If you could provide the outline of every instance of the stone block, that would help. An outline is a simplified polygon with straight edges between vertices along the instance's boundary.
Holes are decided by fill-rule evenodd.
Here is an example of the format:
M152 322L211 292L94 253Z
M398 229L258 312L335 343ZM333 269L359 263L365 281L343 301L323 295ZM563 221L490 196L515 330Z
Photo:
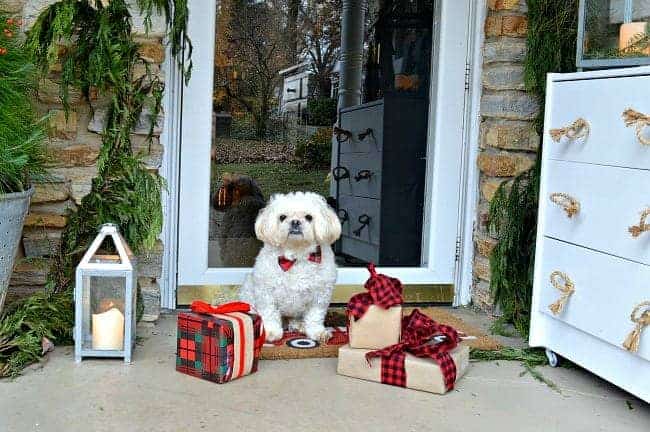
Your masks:
M146 136L138 135L131 135L132 148L135 155L140 155L144 163L149 170L158 170L162 164L164 149L157 137L152 137L150 143L146 138Z
M159 279L162 274L162 269L163 247L162 242L158 241L151 251L147 251L137 256L137 261L136 268L138 277L145 277Z
M485 281L489 282L491 275L489 261L488 259L483 257L477 256L474 260L473 269L473 273L475 278Z
M73 111L69 111L67 118L64 111L56 109L49 112L49 135L54 138L72 139L76 136L77 126L77 113Z
M49 260L43 259L22 259L15 264L10 282L10 285L15 286L35 286L33 285L44 286L47 281L47 276L50 264Z
M37 228L35 229L25 229L23 233L23 245L26 257L30 258L41 257L46 257L54 255L58 250L60 245L62 229L49 229Z
M481 99L481 115L485 117L492 117L517 120L531 120L535 119L539 111L539 104L537 100L534 96L522 91L503 91L494 93L485 93Z
M482 197L487 201L491 201L499 187L503 183L503 179L497 178L488 178L484 177L481 181L480 188Z
M2 0L2 10L7 13L12 14L18 14L22 13L23 8L27 2L27 0Z
M64 228L67 223L67 217L63 215L42 213L38 213L32 211L26 216L25 221L25 227L32 228L38 227L53 228Z
M532 122L510 121L494 122L489 121L483 123L481 127L481 147L485 149L489 147L506 150L513 150L534 151L538 149L540 142L540 138L534 128Z
M154 39L147 39L149 40L139 41L138 52L142 58L146 61L150 63L160 64L164 62L165 56L165 48L160 40Z
M522 3L526 4L526 0L488 0L488 7L490 10L501 11L511 11L515 10L516 11L521 10L522 6Z
M160 286L155 278L139 277L138 279L139 293L141 296L144 307L144 312L142 317L142 321L149 322L157 320L160 314L160 307L161 299Z
M90 192L92 179L97 175L97 170L96 166L91 166L87 167L73 167L53 168L49 171L54 174L67 179L70 180L71 196L78 205L80 203L82 198Z
M66 167L85 166L93 165L96 161L99 155L100 147L90 144L76 144L67 146L57 150L54 157L56 166Z
M88 125L88 130L99 134L103 133L106 115L106 110L102 109L97 109ZM139 135L146 135L149 133L152 114L150 110L144 109L140 117L133 132L133 133ZM158 117L154 126L153 135L158 136L162 133L162 129L164 122L164 118L162 114L158 116Z
M59 83L49 78L40 79L38 90L38 99L43 103L52 105L55 104L61 104L60 91ZM81 100L82 96L80 91L75 88L71 87L69 88L68 103L71 105L77 105Z
M493 312L494 308L494 299L491 293L489 283L486 281L479 281L474 284L472 292L472 302L474 306L483 311L489 313Z
M487 235L481 234L476 233L475 235L476 253L481 256L489 258L491 254L498 242L497 240Z
M5 301L5 305L9 305L15 302L30 296L37 293L44 292L45 288L43 285L10 285L7 290Z
M42 214L57 215L64 215L68 213L68 211L76 209L76 204L71 200L64 201L53 202L37 203L33 203L30 207L30 212Z
M485 35L488 37L498 37L503 36L524 38L527 35L528 23L527 17L523 15L491 15L486 18L485 29Z
M482 83L485 88L491 90L525 90L524 79L524 71L523 66L498 64L499 65L488 65L483 69L482 78Z
M488 64L498 62L523 63L525 57L527 48L525 40L519 39L500 39L495 41L486 42L483 49L483 63Z
M484 152L478 156L478 165L480 170L486 175L492 177L510 177L515 176L531 168L535 161L530 157L518 154L504 152L497 154L486 153Z
M31 201L32 207L34 204L64 201L70 196L70 186L68 181L63 179L53 179L48 182L38 183L34 183L35 193L32 197Z

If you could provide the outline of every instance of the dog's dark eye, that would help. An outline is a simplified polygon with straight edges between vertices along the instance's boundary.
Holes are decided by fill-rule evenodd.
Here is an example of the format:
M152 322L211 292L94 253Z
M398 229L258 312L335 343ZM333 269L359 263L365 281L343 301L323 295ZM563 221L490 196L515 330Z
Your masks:
M305 219L309 222L311 222L313 219L313 217L309 214L308 213L305 217Z
M282 221L286 220L287 216L285 215L280 215L279 218L280 222L284 222Z

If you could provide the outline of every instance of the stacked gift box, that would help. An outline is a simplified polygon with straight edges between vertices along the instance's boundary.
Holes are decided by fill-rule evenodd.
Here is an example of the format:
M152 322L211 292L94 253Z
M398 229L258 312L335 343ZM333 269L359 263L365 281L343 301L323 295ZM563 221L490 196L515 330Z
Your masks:
M368 266L371 275L365 285L366 292L353 296L348 303L349 344L339 349L338 373L346 376L435 393L443 394L453 389L457 381L463 376L469 365L469 347L459 344L460 336L454 328L434 321L416 309L407 316L403 316L402 309L403 299L402 295L403 287L399 280L376 272L374 265Z

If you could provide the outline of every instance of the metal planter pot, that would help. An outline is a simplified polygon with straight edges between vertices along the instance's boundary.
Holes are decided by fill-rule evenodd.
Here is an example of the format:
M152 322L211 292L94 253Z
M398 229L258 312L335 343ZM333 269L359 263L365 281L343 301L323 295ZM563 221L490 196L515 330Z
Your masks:
M3 307L13 269L15 258L21 237L25 216L29 208L30 199L34 192L33 187L24 192L4 194L0 194L0 312L2 312Z

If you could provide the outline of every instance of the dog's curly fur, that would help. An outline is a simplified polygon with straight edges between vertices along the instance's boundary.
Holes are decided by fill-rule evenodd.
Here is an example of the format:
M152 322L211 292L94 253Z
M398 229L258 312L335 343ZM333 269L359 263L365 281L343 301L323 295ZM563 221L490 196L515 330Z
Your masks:
M256 259L252 274L248 276L241 289L240 296L242 300L252 304L261 315L265 325L267 341L278 341L283 335L282 318L288 318L290 329L301 331L314 340L327 341L331 335L323 325L337 276L334 252L331 246L341 235L341 225L338 218L322 196L309 192L295 192L284 195L274 195L258 216L255 225L256 236L265 243ZM282 256L296 262L286 273L279 264L279 260ZM321 251L321 263L309 261L309 255L317 251L319 246Z

